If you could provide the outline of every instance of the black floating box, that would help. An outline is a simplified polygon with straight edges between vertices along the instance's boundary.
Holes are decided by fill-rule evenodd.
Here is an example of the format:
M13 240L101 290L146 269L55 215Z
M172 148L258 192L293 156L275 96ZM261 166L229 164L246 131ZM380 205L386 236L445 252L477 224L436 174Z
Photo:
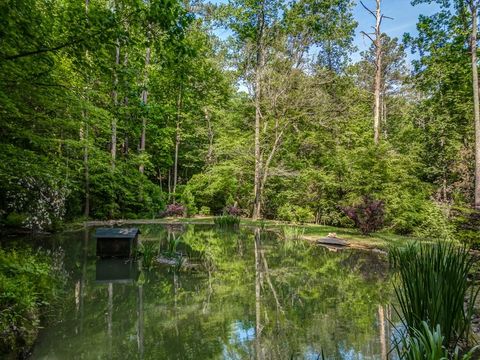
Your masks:
M137 228L97 228L95 235L97 242L97 256L104 257L111 257L128 258L133 256L137 247L138 237L140 230Z

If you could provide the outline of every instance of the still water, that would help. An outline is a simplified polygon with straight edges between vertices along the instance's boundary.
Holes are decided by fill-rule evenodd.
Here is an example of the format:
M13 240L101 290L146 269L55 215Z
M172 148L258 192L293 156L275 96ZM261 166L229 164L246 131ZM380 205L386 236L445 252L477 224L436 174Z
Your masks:
M141 225L141 242L156 254L182 253L184 266L158 265L146 270L138 262L96 259L94 229L60 235L48 240L48 246L63 249L70 280L63 304L52 316L55 320L42 331L32 354L33 359L319 359L384 359L389 349L391 308L387 305L392 295L385 257L378 253L346 250L336 252L300 241L288 240L273 232L250 229L223 231L209 226L177 225Z

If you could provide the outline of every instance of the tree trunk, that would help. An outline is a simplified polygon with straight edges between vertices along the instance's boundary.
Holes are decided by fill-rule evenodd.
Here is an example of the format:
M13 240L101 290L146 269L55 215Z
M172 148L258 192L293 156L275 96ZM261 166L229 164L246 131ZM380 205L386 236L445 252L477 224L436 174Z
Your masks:
M141 98L142 104L146 107L148 100L148 91L146 87L147 78L148 76L147 72L148 70L147 69L150 63L150 57L151 51L150 47L146 47L145 64L145 71L144 88L142 91ZM143 116L142 117L142 127L140 143L140 153L143 153L145 150L146 125L146 119L145 115ZM142 163L139 167L139 171L144 174L144 164Z
M213 146L214 134L213 129L210 118L210 115L207 108L204 109L206 124L207 122L208 138L209 141L208 148L206 159L206 163L207 165L211 165L213 161Z
M89 141L89 125L85 120L84 149L83 159L84 165L85 190L85 197L84 216L87 217L89 216L90 208L90 193L89 172L89 163L88 165L89 157L89 147L88 149ZM85 110L84 115L86 119L86 112Z
M264 59L264 52L263 35L265 18L264 9L264 3L262 2L257 14L257 40L256 59L254 95L255 97L255 134L254 138L255 156L254 200L254 202L252 217L255 220L261 218L261 190L262 168L262 158L260 146L261 113L261 84Z
M480 116L479 93L477 57L477 34L478 30L477 9L478 4L476 0L471 0L470 6L472 18L471 45L471 58L473 89L474 116L475 128L475 179L474 202L474 207L476 210L480 210Z
M83 121L85 129L84 140L84 154L83 158L84 168L85 190L84 216L87 217L89 216L90 206L89 168L88 162L89 152L88 144L89 140L89 127L87 119L88 115L87 110L84 110L82 114L83 116ZM87 24L88 22L89 0L85 0L85 12ZM87 49L84 56L88 57L88 51ZM87 89L86 99L88 102L88 91ZM87 84L90 80L87 76Z
M173 184L172 191L175 197L176 190L176 187L178 179L178 159L180 140L181 142L180 131L181 110L182 104L182 89L180 86L179 93L177 103L177 114L176 127L175 148L174 161L174 165Z
M117 115L118 99L118 95L117 88L118 82L117 69L119 65L120 61L120 48L119 41L117 38L117 45L115 49L115 64L113 78L114 78L113 83L113 89L112 93L114 109L115 109L111 123L111 155L112 169L115 169L116 152L117 142L117 121L116 117Z
M376 0L376 11L375 16L376 20L375 31L375 74L374 95L375 99L374 108L374 143L378 144L380 139L381 111L381 84L382 78L381 74L382 70L382 45L381 22L382 18L380 4L381 6L381 0Z

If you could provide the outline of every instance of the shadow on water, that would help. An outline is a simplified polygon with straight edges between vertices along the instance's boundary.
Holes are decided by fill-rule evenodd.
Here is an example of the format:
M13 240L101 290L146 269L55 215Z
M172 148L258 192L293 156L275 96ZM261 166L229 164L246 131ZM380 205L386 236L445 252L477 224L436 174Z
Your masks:
M174 236L176 243L175 252L198 266L175 267L163 264L146 271L139 262L111 259L96 259L92 228L83 232L62 234L40 242L45 247L64 247L70 280L63 308L57 313L57 322L42 331L33 353L32 359L317 359L323 354L329 359L386 359L392 334L388 319L392 317L392 310L387 304L392 296L386 260L381 254L348 250L336 252L302 242L290 242L273 233L256 229L220 230L207 226L181 226L143 225L141 229L140 241L155 244L158 254L165 253Z

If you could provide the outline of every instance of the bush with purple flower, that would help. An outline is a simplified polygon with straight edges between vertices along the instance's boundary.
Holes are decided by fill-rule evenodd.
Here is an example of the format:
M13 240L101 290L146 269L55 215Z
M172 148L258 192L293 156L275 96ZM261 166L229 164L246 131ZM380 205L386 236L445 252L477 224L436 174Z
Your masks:
M177 203L173 203L175 204L169 204L164 211L160 213L160 217L181 217L185 215L186 211L186 209L184 205Z
M229 205L224 208L224 214L227 215L232 216L239 217L241 216L243 212L242 209L235 205Z
M384 207L384 202L380 200L375 200L368 196L364 196L361 203L352 206L344 207L342 209L346 216L350 218L358 229L365 235L366 235L379 230L383 227L385 210Z

